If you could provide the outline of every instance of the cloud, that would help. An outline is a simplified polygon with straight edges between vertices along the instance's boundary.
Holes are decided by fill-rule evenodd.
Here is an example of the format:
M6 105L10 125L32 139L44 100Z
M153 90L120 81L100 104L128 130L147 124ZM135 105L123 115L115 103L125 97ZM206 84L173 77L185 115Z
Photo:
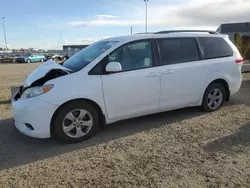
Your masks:
M249 21L249 16L250 0L191 0L187 2L180 4L172 4L152 5L151 7L149 2L148 7L148 27L161 27L184 28L211 28L216 29L221 23L232 22L238 22ZM140 7L135 10L133 15L127 15L125 20L112 15L97 15L95 19L88 21L75 21L68 23L72 27L101 26L143 26L145 23L145 7Z
M4 44L0 44L1 49L2 48L6 48L6 45ZM7 48L11 48L12 46L8 44L7 43Z
M70 22L69 25L74 27L78 27L95 26L121 26L136 25L140 25L144 24L139 20L137 22L136 20L132 21L120 20L110 20L100 19L96 19L98 20L84 21L80 21Z
M99 19L108 19L117 18L117 16L111 15L96 15L96 18Z
M111 36L100 36L98 37L84 38L80 39L70 40L64 40L64 44L90 44L97 41L108 38L113 37Z
M117 25L119 21L113 19L116 18L117 18L117 16L111 15L95 15L96 19L88 21L78 21L70 22L69 25L75 27L81 27L93 25L95 26L102 25Z
M50 45L50 42L44 42L44 44L49 45Z
M250 0L202 0L204 1L197 0L193 0L188 3L177 6L169 6L162 10L161 15L162 18L160 22L167 25L172 27L181 26L218 26L222 23L229 22L236 22L249 21L249 16ZM160 7L155 10L151 11L161 11Z

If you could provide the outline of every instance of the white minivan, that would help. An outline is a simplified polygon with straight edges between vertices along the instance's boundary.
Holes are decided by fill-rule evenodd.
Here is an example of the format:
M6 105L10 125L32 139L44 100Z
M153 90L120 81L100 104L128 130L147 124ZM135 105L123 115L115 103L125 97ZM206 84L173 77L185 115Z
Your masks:
M225 101L229 100L231 95L235 94L240 88L242 80L241 69L243 60L238 50L229 39L227 35L222 35L212 31L164 31L151 34L142 34L109 38L96 42L77 53L60 65L50 60L41 65L29 75L13 97L12 102L14 121L15 125L19 131L26 135L37 138L47 138L54 137L61 141L74 142L85 140L94 134L100 126L121 120L180 108L197 106L204 111L213 111L219 109Z

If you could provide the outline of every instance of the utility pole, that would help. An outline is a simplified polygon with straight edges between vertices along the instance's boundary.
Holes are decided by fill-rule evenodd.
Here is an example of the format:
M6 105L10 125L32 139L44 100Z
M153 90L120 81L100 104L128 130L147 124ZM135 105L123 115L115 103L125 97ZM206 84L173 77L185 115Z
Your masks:
M147 33L147 2L150 0L144 0L145 4L145 33Z
M133 29L131 25L130 32L132 36L133 33L132 29Z
M60 45L62 36L62 28L60 31L60 34L58 42L58 51L60 49Z
M6 51L8 49L7 42L6 34L5 27L5 22L4 21L5 17L2 17L3 24L4 34L5 41Z

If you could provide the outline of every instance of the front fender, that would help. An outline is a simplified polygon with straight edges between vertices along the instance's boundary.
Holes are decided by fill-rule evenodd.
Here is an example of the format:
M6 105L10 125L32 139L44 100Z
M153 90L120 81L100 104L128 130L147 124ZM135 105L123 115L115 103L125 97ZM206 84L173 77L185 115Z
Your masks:
M95 75L96 76L85 75L80 71L75 73L74 73L60 77L48 81L43 85L53 84L54 86L49 92L42 95L38 96L39 99L52 104L59 106L69 101L77 99L85 99L90 100L96 103L101 109L105 116L107 114L104 102L102 87L101 76Z

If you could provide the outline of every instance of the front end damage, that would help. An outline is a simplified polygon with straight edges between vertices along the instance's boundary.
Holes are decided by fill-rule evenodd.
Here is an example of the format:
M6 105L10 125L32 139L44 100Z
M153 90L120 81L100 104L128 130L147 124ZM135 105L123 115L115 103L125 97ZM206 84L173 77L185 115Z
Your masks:
M67 75L72 73L72 71L71 70L66 68L52 60L46 62L33 71L29 76L27 76L24 82L24 84L16 89L16 93L13 95L13 99L14 101L18 100L26 89L37 86L41 86L45 84L47 81L58 78L59 77Z

